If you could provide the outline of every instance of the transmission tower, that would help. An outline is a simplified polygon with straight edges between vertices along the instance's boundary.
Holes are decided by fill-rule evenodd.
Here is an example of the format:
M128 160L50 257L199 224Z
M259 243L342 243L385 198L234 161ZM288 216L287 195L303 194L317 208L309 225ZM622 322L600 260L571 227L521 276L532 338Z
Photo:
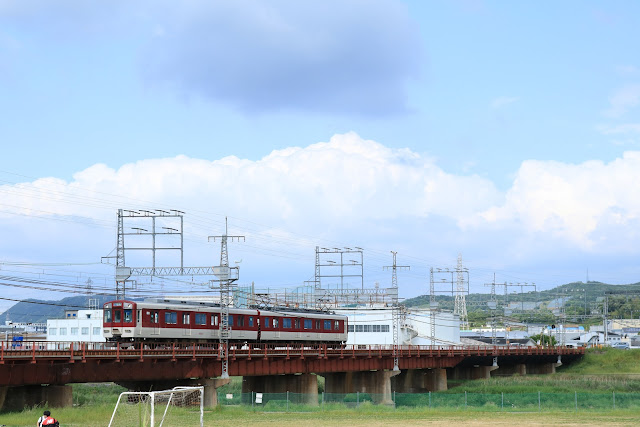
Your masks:
M454 314L458 314L461 324L461 329L468 329L468 318L466 304L466 299L465 295L468 290L468 269L464 268L462 264L462 256L459 252L458 256L456 272L457 274L457 285L455 299ZM466 287L465 285L465 272L467 272L467 276Z
M225 216L225 234L218 236L209 236L209 239L220 239L221 243L221 247L220 264L215 273L220 283L220 295L221 319L219 333L220 335L219 340L221 349L222 363L222 373L221 378L229 378L228 372L229 328L229 309L231 305L231 291L232 283L238 279L238 275L233 276L230 274L232 269L238 270L238 267L229 267L227 242L230 238L232 242L241 240L245 241L245 236L232 236L228 235L228 226L227 219Z
M494 273L494 278L492 283L485 284L485 286L490 286L491 288L490 300L486 303L491 312L492 316L491 320L492 340L492 345L496 346L497 342L496 329L497 328L496 321L496 311L497 307L496 292L496 285L501 286L506 286L506 283L502 284L496 284L495 277Z
M183 256L183 212L176 210L167 211L158 209L153 211L145 210L129 210L117 209L117 234L116 263L116 299L122 299L126 297L125 287L127 279L137 270L142 270L145 275L155 276L160 269L156 267L156 251L180 251L180 268L172 268L177 274L184 275ZM142 269L127 267L125 261L125 253L132 250L136 251L151 252L152 258L152 266ZM137 247L125 247L125 236L151 236L151 247L145 244ZM175 236L180 238L179 247L171 246L158 247L156 243L156 236ZM180 228L162 227L163 231L159 231L155 221L159 218L178 218L180 222ZM133 232L125 232L124 221L125 217L130 221L135 221L140 226L140 221L151 221L150 226L147 222L146 228L138 227L130 227ZM105 259L114 257L102 257Z
M125 278L123 281L117 272L125 268L125 257L124 236L123 213L123 209L118 209L117 216L117 242L116 265L116 299L125 299Z
M393 341L394 365L393 371L399 371L399 360L398 356L399 334L400 308L398 302L398 293L397 270L410 269L410 266L397 266L396 259L397 252L391 251L393 255L393 266L384 266L382 270L392 269L392 288L394 292L394 296L392 310Z

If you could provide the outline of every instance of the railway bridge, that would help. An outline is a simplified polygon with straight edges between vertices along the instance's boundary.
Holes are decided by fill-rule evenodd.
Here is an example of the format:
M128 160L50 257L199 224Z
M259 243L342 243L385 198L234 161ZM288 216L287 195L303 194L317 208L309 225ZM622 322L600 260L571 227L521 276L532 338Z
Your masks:
M421 392L447 390L447 379L479 379L497 375L553 374L558 363L569 363L583 356L585 349L500 346L466 347L458 346L347 346L284 344L252 344L241 346L231 346L228 351L230 376L243 376L243 392L292 392L306 394L310 403L317 402L317 375L324 376L326 393L345 393L366 392L375 395L378 403L390 403L392 392ZM17 409L47 402L51 406L69 406L72 402L70 383L113 382L138 390L162 389L177 385L199 384L205 386L205 402L211 406L217 404L215 389L229 380L221 380L223 347L218 343L196 343L134 344L56 342L0 342L0 409ZM400 371L393 370L396 357Z

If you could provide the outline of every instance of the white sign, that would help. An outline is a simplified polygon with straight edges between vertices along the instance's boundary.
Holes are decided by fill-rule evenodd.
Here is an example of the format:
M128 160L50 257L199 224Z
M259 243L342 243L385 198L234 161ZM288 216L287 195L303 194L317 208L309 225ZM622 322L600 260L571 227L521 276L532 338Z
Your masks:
M233 399L233 394L226 394L226 399L229 400Z
M256 393L256 398L255 403L260 404L262 403L263 394L261 393Z
M214 267L213 268L213 274L221 280L228 280L230 273L230 268L226 266L216 266Z

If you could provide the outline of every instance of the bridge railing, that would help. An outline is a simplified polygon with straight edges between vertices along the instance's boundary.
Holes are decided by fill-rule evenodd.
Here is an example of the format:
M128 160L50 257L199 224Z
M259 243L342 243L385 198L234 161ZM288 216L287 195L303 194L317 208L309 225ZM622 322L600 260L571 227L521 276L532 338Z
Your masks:
M495 346L399 346L383 345L287 344L263 344L246 343L230 345L228 351L229 359L265 357L303 358L307 357L332 358L392 357L396 355L400 358L423 357L543 355L584 354L584 348L551 347ZM71 360L93 358L112 358L116 360L136 358L170 358L174 360L180 358L221 358L223 354L221 344L217 342L211 343L155 343L148 342L140 343L40 341L14 342L10 341L0 341L0 364L7 360L30 359L34 361L41 359L55 359L66 358Z

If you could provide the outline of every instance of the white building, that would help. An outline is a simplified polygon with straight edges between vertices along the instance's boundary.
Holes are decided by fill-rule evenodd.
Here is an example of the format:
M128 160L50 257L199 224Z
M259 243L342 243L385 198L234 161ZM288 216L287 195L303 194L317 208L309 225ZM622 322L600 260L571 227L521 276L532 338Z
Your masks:
M102 320L102 310L66 310L64 318L47 320L47 341L63 341L86 342L104 342L107 340L103 337L102 330L103 323Z
M410 309L401 321L398 336L400 345L455 345L460 344L460 324L458 316L445 312L435 312L434 324L435 330L435 339L431 340L431 311ZM354 345L393 345L393 310L389 307L382 307L378 308L341 308L335 310L336 314L346 315L348 319L348 337L347 344Z

